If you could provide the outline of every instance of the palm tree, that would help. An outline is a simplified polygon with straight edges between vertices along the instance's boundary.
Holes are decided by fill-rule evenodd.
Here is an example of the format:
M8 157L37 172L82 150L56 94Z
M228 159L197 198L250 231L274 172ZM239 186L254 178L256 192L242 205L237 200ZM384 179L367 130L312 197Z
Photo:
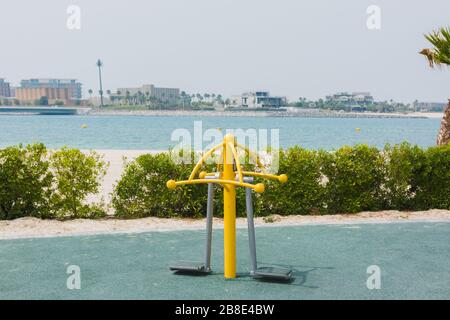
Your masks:
M431 48L427 48L420 51L419 53L425 56L428 60L430 67L433 68L436 66L440 68L444 66L450 66L450 27L444 27L425 36L425 38L434 46ZM450 139L450 98L449 102L444 112L443 118L441 122L440 129L437 139L437 145L444 145L449 143Z
M182 108L184 111L185 107L185 106L187 98L190 95L187 95L185 91L181 91L180 98L181 96Z
M103 65L102 61L99 59L98 59L96 64L99 70L99 80L100 88L99 92L101 100L101 107L103 107L103 96L102 81L101 68Z
M138 104L142 105L143 103L144 98L143 100L144 95L143 92L139 90L137 93L137 104Z
M146 91L145 94L145 100L147 106L149 103L150 92L148 91Z
M94 90L90 89L88 91L89 97L89 101L90 99L89 104L92 105L92 97L93 91Z

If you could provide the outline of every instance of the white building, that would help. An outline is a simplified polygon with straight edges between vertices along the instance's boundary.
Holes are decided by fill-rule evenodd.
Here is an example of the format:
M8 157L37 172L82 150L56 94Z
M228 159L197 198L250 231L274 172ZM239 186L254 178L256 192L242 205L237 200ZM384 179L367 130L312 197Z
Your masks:
M253 108L278 108L286 105L286 98L278 96L270 96L269 92L263 91L259 91L255 92L248 92L238 96L232 96L230 99L230 107Z
M365 105L372 104L374 103L374 99L370 92L355 92L351 93L345 92L340 92L326 97L326 100L329 101L345 103L349 105Z

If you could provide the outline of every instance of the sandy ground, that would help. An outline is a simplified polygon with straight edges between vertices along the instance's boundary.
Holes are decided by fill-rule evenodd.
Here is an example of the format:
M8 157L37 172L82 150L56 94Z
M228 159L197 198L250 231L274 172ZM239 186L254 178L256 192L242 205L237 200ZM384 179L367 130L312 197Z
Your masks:
M9 221L0 221L0 239L4 239L82 235L113 233L135 233L153 231L167 231L205 229L205 219L177 219L147 218L128 220L121 220L112 218L97 220L79 219L66 221L44 220L28 217ZM383 211L377 212L362 212L357 214L347 215L312 216L270 216L270 219L259 217L255 219L255 225L260 226L286 226L320 224L349 224L372 223L417 222L450 222L450 210L429 210L418 212ZM214 218L214 228L223 228L223 220L219 218ZM237 218L237 228L246 228L246 219Z
M109 164L106 175L102 180L99 194L88 197L88 201L98 201L103 198L106 203L110 203L111 197L114 187L121 176L126 163L133 161L137 157L143 154L150 153L155 153L163 151L139 150L94 150L99 154L103 156L103 160ZM113 213L111 208L108 208L109 212ZM83 152L90 152L87 150L83 150Z

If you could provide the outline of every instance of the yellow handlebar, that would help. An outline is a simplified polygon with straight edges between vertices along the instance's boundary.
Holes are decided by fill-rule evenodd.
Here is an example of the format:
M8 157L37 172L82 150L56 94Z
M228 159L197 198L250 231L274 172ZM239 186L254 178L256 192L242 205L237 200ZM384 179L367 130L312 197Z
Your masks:
M176 188L177 186L186 185L202 184L213 183L223 185L231 185L249 188L253 189L255 192L260 193L264 192L265 188L264 184L260 183L254 184L230 180L220 179L194 179L190 180L186 180L180 181L171 180L167 181L166 185L168 189L172 190Z
M264 168L257 155L247 149L246 147L236 143L234 136L231 140L228 136L228 142L227 138L221 143L215 146L204 154L195 166L188 179L180 181L170 180L166 183L168 189L173 190L178 186L185 185L215 183L223 186L230 185L249 188L253 189L255 192L260 193L264 192L265 188L264 184L260 183L254 184L244 182L244 176L248 176L264 178L278 181L281 183L286 183L288 179L286 174L277 175L265 173ZM223 172L219 172L219 177L214 179L206 179L206 177L214 176L218 173L208 173L203 171L199 173L199 179L194 179L197 173L208 157L212 155L218 148L223 148L222 152L222 156L227 153L232 156L232 158L236 166L236 172L238 179L238 181L227 179L222 179ZM247 154L256 160L257 165L263 172L242 171L240 162L238 157L237 148L244 150L246 154ZM222 157L224 164L226 160Z

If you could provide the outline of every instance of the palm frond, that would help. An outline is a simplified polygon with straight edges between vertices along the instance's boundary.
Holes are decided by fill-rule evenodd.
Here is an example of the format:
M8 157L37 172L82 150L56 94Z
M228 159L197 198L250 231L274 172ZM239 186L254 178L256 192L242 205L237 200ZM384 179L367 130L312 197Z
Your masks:
M438 30L424 36L434 47L430 49L422 49L419 53L426 56L431 67L437 66L440 67L444 65L450 66L450 27L443 27Z

